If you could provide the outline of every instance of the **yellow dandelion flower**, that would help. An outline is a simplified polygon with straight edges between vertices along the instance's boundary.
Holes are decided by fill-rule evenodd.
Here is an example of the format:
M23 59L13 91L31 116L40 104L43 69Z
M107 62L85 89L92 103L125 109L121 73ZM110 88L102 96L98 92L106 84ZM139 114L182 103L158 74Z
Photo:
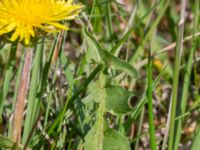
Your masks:
M79 4L72 4L72 0L68 0L67 2L64 0L0 0L0 35L2 35L7 33L11 33L10 41L16 41L18 38L21 42L22 40L27 46L30 42L32 37L35 37L35 35L38 31L42 30L48 32L56 32L62 30L67 30L68 28L69 27L62 23L62 21L74 19L75 16L77 16L83 6Z

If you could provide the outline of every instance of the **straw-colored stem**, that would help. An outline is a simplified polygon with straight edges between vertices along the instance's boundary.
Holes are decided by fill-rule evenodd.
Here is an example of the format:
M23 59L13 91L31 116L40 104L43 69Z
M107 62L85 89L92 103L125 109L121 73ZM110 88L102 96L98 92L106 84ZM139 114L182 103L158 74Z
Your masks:
M17 96L15 109L13 123L13 137L12 135L13 141L14 141L18 144L20 143L21 139L21 135L23 120L23 116L25 105L25 101L27 96L29 84L30 72L31 65L33 52L31 48L26 48L25 53L25 57L22 71L20 79L20 83L19 85L18 92Z

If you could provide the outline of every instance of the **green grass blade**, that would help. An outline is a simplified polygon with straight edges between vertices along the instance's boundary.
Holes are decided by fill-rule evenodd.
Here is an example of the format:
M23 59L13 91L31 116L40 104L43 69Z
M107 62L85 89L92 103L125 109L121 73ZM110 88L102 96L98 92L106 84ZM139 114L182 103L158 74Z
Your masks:
M16 103L17 93L20 81L21 74L23 66L23 64L25 57L25 49L23 49L22 52L22 54L20 62L19 68L18 70L15 79L16 77L16 83L14 95L13 99L12 104L11 112L14 112L15 107ZM11 121L10 120L8 127L8 137L11 138L12 136L13 129L13 125Z
M16 59L14 58L16 57L17 43L13 43L11 46L9 60L8 59L8 64L6 66L5 76L4 77L2 90L1 88L0 93L0 116L2 116L2 111L3 113L4 104L6 99L6 95L7 96L10 85L11 80L14 74L13 71Z
M153 93L152 86L153 86L152 81L152 68L151 53L151 48L149 48L148 55L148 76L147 74L148 78L148 87L147 91L148 105L148 118L149 128L150 140L151 150L156 150L157 148L156 142L154 122L153 117L154 119L153 115L154 117L153 112L153 104L152 91Z
M88 85L98 73L102 70L103 66L102 65L98 65L95 69L85 81L82 85L82 86L78 88L80 90L76 91L76 92L67 102L65 105L67 105L67 107L63 107L65 108L59 113L57 118L54 121L54 122L48 130L48 134L52 134L52 133L58 125L61 119L63 113L64 115L65 113L65 111L69 108L71 108L74 102L79 96L87 87Z
M174 148L174 131L175 119L177 103L178 93L179 74L180 64L181 57L181 53L183 48L183 40L184 26L185 14L186 0L183 0L181 4L181 13L180 20L178 28L177 44L175 52L174 72L173 77L172 97L171 102L170 119L169 137L169 143L168 150L173 150Z
M134 53L134 54L130 59L129 61L132 65L136 60L138 58L140 58L139 54L140 55L143 51L144 53L143 48L144 44L147 38L151 38L151 36L153 32L156 28L161 20L163 16L167 10L168 6L169 7L171 0L166 0L168 1L162 1L162 5L160 6L160 10L159 14L154 22L152 23L151 24L150 28L148 30L145 35L145 38L143 38L141 43Z
M196 33L198 25L199 9L199 0L196 0L195 3L196 8L195 9L195 18L193 32L193 46L190 51L186 69L183 83L184 83L183 87L183 91L182 92L180 104L178 108L179 112L178 111L178 115L184 114L186 109L186 107L188 96L189 89L190 83L191 74L192 70L192 66L194 54L197 47L197 40L194 36L195 32ZM176 134L175 142L175 146L174 144L175 150L178 150L179 145L181 137L181 134L183 123L184 120L180 119L176 122L176 129L175 136Z
M123 36L111 50L111 53L115 54L115 52L117 52L120 47L124 44L129 37L133 31L133 30L137 28L148 15L160 4L162 0L158 2L151 8L150 9L140 20L141 21L139 21L135 24L131 26L129 30L124 34L126 35L123 35Z
M200 144L199 140L200 142L200 128L198 128L196 135L195 135L192 143L191 150L199 150Z
M110 44L109 45L111 48L114 44L113 40L114 32L112 26L112 21L110 13L111 15L111 10L110 6L111 8L111 3L107 3L106 5L105 12L106 14L105 15L107 26L107 30L108 36L107 34L108 38L108 42L109 41L112 43Z
M43 41L35 50L35 55L33 63L33 67L31 77L30 87L29 92L28 100L27 113L24 124L24 130L22 140L22 142L24 145L32 128L34 124L34 120L33 119L36 114L34 112L34 108L40 106L37 106L37 103L36 96L39 85L39 80L42 60L43 52Z

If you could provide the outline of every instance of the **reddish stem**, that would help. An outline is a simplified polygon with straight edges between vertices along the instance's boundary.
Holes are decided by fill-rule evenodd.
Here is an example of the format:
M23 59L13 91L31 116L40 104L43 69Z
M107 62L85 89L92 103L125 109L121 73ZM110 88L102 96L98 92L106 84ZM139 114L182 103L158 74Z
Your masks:
M12 137L15 143L16 142L18 145L21 141L21 135L23 120L23 115L25 106L25 102L28 91L29 84L30 72L31 67L32 59L33 52L31 48L26 48L25 53L25 57L23 67L21 74L19 88L18 86L18 91L17 96L15 109L13 123L13 135Z

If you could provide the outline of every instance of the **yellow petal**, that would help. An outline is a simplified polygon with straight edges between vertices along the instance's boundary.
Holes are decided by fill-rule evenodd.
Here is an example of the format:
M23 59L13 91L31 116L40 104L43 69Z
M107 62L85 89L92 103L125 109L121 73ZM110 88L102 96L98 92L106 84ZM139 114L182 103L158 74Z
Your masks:
M30 35L27 31L25 34L25 45L28 45L30 41Z
M19 30L15 30L15 32L13 33L11 38L10 39L11 41L15 41L19 36L20 34Z
M11 31L14 30L15 27L16 29L16 23L14 22L10 24L6 27L8 33L9 32Z
M53 22L49 22L51 23L47 23L58 29L64 30L68 30L69 28L65 25L63 25L59 23Z

